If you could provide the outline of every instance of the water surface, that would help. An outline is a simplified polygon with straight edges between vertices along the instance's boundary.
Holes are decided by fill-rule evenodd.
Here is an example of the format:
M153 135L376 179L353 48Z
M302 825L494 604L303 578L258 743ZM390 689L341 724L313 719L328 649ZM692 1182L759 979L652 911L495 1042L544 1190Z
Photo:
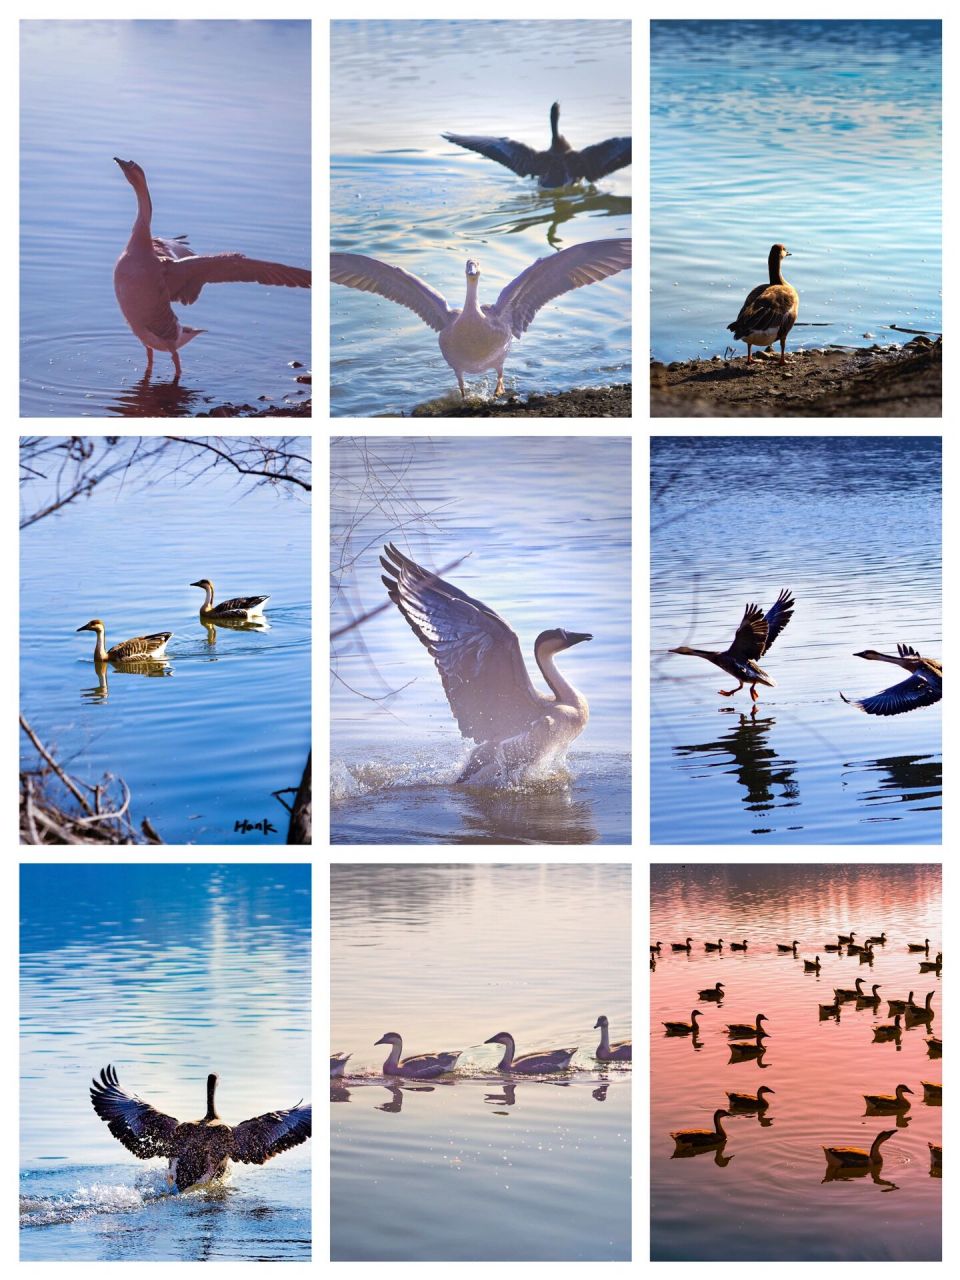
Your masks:
M823 327L793 329L791 347L812 347L834 342L864 347L894 338L885 325L938 331L941 326L940 161L941 27L940 21L655 21L651 25L651 343L653 358L666 361L722 354L728 346L746 354L724 327L735 318L749 289L767 281L766 260L771 245L782 241L792 253L783 273L800 294L800 320Z
M891 717L868 716L838 697L864 697L907 678L898 668L852 656L867 647L890 653L903 641L936 659L941 656L940 438L654 438L651 443L651 835L655 843L937 843L941 837L941 705ZM717 694L737 683L701 659L667 653L678 644L722 651L731 642L748 600L769 609L782 587L791 587L797 602L793 618L761 663L777 687L757 687L761 698L753 715L746 687L730 700Z
M480 302L494 303L501 289L536 259L576 243L631 235L631 168L618 171L596 184L547 193L498 164L443 140L442 132L510 137L542 150L549 144L549 105L561 99L561 130L575 148L630 132L630 24L623 21L337 21L331 25L331 248L374 256L420 276L457 308L462 304L466 258L480 261ZM455 376L440 353L435 334L408 310L378 297L335 285L331 290L331 412L338 417L404 413L425 399L458 394ZM631 354L631 275L624 272L597 285L570 293L545 306L506 360L505 386L523 393L629 381ZM496 375L469 375L470 391L492 393Z
M331 1049L352 1054L347 1077L331 1086L331 1244L333 1260L624 1260L630 1257L630 1068L596 1063L597 1016L607 1013L613 1041L630 1038L630 868L623 865L341 865L331 868ZM389 1029L404 1036L404 1055L462 1049L455 1074L427 1082L402 1082L380 1075L386 1051L374 1044ZM515 1036L518 1053L578 1045L570 1073L511 1079L495 1071L500 1050L482 1042L503 1029ZM398 956L408 976L398 980Z
M651 1256L655 1260L926 1261L940 1258L940 1179L931 1176L928 1142L941 1143L940 1107L925 1104L920 1081L941 1082L941 1061L929 1057L925 1039L942 1034L940 978L918 972L923 955L907 952L907 943L930 939L930 959L941 946L939 865L653 866L651 870L651 941L661 940L665 948L651 977ZM763 1122L748 1113L723 1122L729 1137L722 1151L673 1160L672 1129L710 1128L714 1110L725 1105L727 1089L755 1093L762 1084L775 1090ZM822 1146L867 1147L882 1129L893 1129L879 1175L827 1181ZM913 1023L896 1042L874 1042L872 1028L890 1021L885 998L905 999L912 989L919 1004L933 990L933 1020ZM762 1061L730 1062L726 1023L753 1022L758 1011L767 1014L769 1035ZM824 944L852 930L858 939L887 934L871 966L824 950ZM844 1002L838 1019L819 1019L818 1004L832 1002L834 987L853 988L858 977L885 999L877 1006ZM903 1118L865 1114L864 1093L892 1094L901 1081L913 1090L910 1109ZM688 1020L694 1006L704 1013L698 1038L665 1036L662 1020ZM725 986L723 1003L700 1002L697 992L720 982ZM728 946L722 954L704 952L704 941L722 937ZM691 954L672 954L670 943L693 937ZM803 959L820 955L821 973L804 973ZM746 953L730 953L728 942L747 938ZM775 950L798 940L798 957Z
M389 607L334 640L331 688L331 835L335 843L622 843L630 840L630 443L621 437L336 439L331 446L332 627L335 633L386 602ZM379 556L389 540L419 563L440 571L461 560L448 574L450 582L500 613L517 632L528 669L534 672L533 643L540 631L557 626L593 634L594 639L560 654L557 665L589 700L590 722L567 756L566 770L547 783L507 790L453 785L468 754L431 658L385 593Z
M195 305L174 307L182 323L207 330L182 350L183 378L174 386L172 359L155 352L153 381L144 382L144 349L127 327L113 292L113 268L130 234L136 211L135 195L112 158L137 159L146 173L154 206L153 233L165 237L187 234L195 253L243 252L246 256L310 267L310 26L309 22L161 21L44 21L21 23L21 413L25 416L190 416L222 403L259 402L262 407L298 402L307 394L287 362L310 363L310 291L235 283L206 286Z
M216 1109L229 1124L310 1098L310 870L301 866L24 866L21 870L21 1258L78 1261L310 1260L310 1142L294 1148L264 1166L236 1165L220 1189L166 1197L165 1160L137 1160L111 1134L89 1105L89 1079L112 1060L123 1088L182 1120L202 1115L208 1071L220 1073Z

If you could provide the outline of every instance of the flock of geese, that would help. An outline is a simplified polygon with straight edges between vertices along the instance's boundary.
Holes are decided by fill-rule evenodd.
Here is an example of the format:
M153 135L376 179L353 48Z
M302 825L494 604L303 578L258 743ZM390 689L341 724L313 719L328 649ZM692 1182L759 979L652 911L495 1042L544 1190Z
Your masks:
M727 1091L728 1106L715 1110L712 1129L673 1130L674 1156L690 1156L703 1151L722 1152L728 1137L722 1122L733 1115L765 1115L773 1089L763 1085L754 1093ZM873 1042L900 1041L903 1031L923 1025L929 1033L926 1040L928 1057L938 1060L942 1055L942 1038L933 1034L934 1011L932 1005L934 991L928 992L922 1005L915 1003L913 989L906 998L886 1000L888 1015L894 1020L874 1027ZM882 1144L895 1135L896 1129L878 1132L868 1150L854 1147L822 1147L830 1176L838 1176L842 1170L854 1173L879 1172L883 1162ZM754 1059L762 1067L766 1047L763 1041L770 1037L767 1014L758 1013L752 1023L726 1023L725 1032L730 1044L730 1063ZM832 1003L818 1005L819 1020L832 1018L839 1022L843 1005L854 1004L857 1009L880 1009L880 984L873 984L869 995L864 989L865 979L858 977L851 988L836 987ZM824 944L821 951L856 957L860 963L873 964L875 948L887 945L886 931L857 943L855 931L837 935L837 942ZM906 1117L914 1091L905 1084L898 1085L894 1094L863 1094L866 1115ZM699 1048L701 1010L693 1009L689 1021L673 1020L662 1021L666 1037L689 1036ZM938 978L942 970L942 951L929 960L930 939L906 944L907 953L926 957L918 963L920 974L934 973ZM717 981L715 986L698 991L698 1001L721 1005L726 995L724 982ZM941 1105L942 1082L920 1081L926 1104ZM938 1174L942 1168L942 1146L928 1142L932 1174ZM777 953L799 958L799 941L776 944ZM819 953L813 960L803 959L803 972L819 974L822 966ZM669 944L672 953L693 953L693 939ZM655 970L664 945L659 941L650 945L650 968ZM703 942L704 952L722 953L725 945L723 939ZM748 939L728 943L730 951L749 952Z
M105 640L105 624L100 618L94 618L76 630L95 632L94 662L98 667L109 663L122 669L124 665L162 661L165 657L166 645L175 633L165 631L132 638L107 648ZM199 611L201 621L209 625L233 625L254 624L263 617L263 606L271 598L267 596L237 597L215 604L214 584L205 578L189 584L204 590L205 597Z
M434 1078L452 1072L464 1051L446 1051L402 1057L402 1038L398 1032L388 1032L374 1043L389 1046L388 1055L383 1065L383 1074L421 1080ZM501 1046L504 1052L495 1070L512 1073L537 1075L568 1070L579 1046L517 1055L514 1037L509 1032L500 1032L483 1042ZM594 1027L600 1030L600 1042L593 1055L600 1063L632 1061L632 1041L610 1042L608 1017L601 1014ZM330 1058L330 1079L343 1077L351 1054L333 1053Z
M753 705L758 701L757 684L774 687L776 682L758 664L792 618L795 601L790 591L784 588L766 614L757 604L748 603L732 643L726 650L718 651L681 646L671 649L671 653L701 657L737 680L737 688L717 690L722 696L732 697L748 683ZM863 659L881 661L897 665L910 673L907 679L872 696L859 700L847 698L841 691L840 698L870 715L893 716L940 702L942 694L942 663L922 656L911 646L899 643L895 655L884 654L870 648L852 655Z

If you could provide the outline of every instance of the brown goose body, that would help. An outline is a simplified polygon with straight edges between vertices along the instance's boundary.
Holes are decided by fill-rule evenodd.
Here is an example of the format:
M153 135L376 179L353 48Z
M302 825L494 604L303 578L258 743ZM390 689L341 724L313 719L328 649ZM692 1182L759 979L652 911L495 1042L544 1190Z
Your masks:
M785 364L785 344L787 336L797 319L800 298L795 288L783 279L781 267L783 258L791 256L783 244L773 244L768 257L769 284L758 286L749 293L736 320L727 326L735 339L746 342L748 351L747 364L752 363L752 346L769 346L775 341L780 341L781 347L780 365Z

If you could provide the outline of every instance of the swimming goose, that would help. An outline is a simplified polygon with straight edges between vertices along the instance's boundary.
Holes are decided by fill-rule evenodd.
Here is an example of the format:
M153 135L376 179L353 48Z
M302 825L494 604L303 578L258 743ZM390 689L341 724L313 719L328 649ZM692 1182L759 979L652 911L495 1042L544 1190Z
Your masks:
M609 1028L607 1016L601 1015L595 1024L595 1028L599 1027L601 1032L600 1043L594 1056L601 1061L632 1061L632 1041L616 1042L611 1044L609 1040Z
M785 954L792 953L796 958L798 946L798 943L795 939L790 945L782 944L777 944L777 949L778 953Z
M874 1028L873 1037L874 1041L881 1041L899 1039L902 1033L901 1016L899 1013L894 1016L893 1024L885 1024Z
M873 1141L869 1151L850 1147L823 1147L828 1165L835 1168L879 1168L883 1162L881 1145L895 1135L896 1130L887 1130L879 1133Z
M520 176L538 178L541 188L557 188L567 186L582 180L594 182L606 175L632 163L632 137L613 137L580 150L574 150L558 130L560 105L556 101L550 108L551 144L547 150L538 152L524 144L502 137L471 136L443 133L445 139L461 147L475 151L505 166Z
M864 1095L867 1112L884 1113L902 1112L910 1109L910 1102L904 1095L908 1093L912 1095L913 1091L903 1083L896 1086L895 1095Z
M755 1094L735 1092L727 1092L730 1108L741 1110L763 1110L769 1106L769 1100L763 1095L774 1094L775 1090L767 1086L760 1086Z
M122 313L132 331L145 347L147 359L145 377L152 372L153 350L168 351L173 358L176 382L182 374L178 350L205 330L182 325L172 310L171 303L193 304L206 284L226 282L254 282L266 285L310 288L311 271L247 257L238 253L194 255L183 237L165 240L151 236L152 205L143 169L137 163L113 157L137 195L138 211L128 244L116 264L114 274L115 293Z
M201 618L215 622L219 619L230 620L240 620L263 616L263 606L270 596L256 596L232 598L214 605L214 584L208 579L204 578L190 584L205 591L205 599L200 608Z
M858 1008L864 1008L871 1005L875 1006L880 1003L880 998L878 994L881 984L873 984L871 994L858 997L856 1003Z
M732 1039L760 1038L769 1035L759 1024L769 1019L763 1013L756 1015L756 1024L727 1024L727 1036Z
M835 998L833 1004L819 1004L818 1007L820 1019L825 1019L829 1017L836 1017L838 1020L842 1004Z
M207 1078L207 1111L201 1120L183 1123L160 1112L139 1097L127 1094L119 1085L114 1066L108 1064L93 1081L90 1093L94 1109L115 1137L139 1159L168 1158L167 1183L178 1191L205 1185L223 1176L231 1160L259 1165L308 1139L312 1131L312 1114L310 1105L269 1112L234 1126L227 1125L215 1112L214 1097L218 1076L212 1073Z
M921 1022L931 1022L935 1016L931 1001L936 993L932 991L927 993L924 1004L920 1007L909 1000L905 1012L906 1026L916 1025Z
M709 942L705 942L704 947L705 951L709 951L711 952L716 951L718 952L723 950L723 939L718 939L717 943Z
M813 962L805 959L803 962L804 972L815 972L819 973L821 967L819 955L818 954Z
M900 666L911 673L908 679L886 689L877 694L861 700L847 698L841 691L840 696L845 702L858 708L871 715L892 716L937 703L942 698L942 663L933 659L922 657L913 647L898 643L898 655L886 655L870 649L852 655L865 659L884 661Z
M515 1057L515 1041L510 1033L500 1032L486 1040L487 1044L498 1044L504 1047L504 1053L496 1069L501 1070L533 1074L569 1069L571 1059L576 1052L576 1048L531 1053Z
M853 955L858 954L869 948L869 944L864 944L862 945L851 942L847 944L847 951L848 955Z
M857 954L859 963L863 964L866 963L872 965L875 959L872 947L867 946L852 952L848 951L848 954Z
M391 1046L389 1054L383 1066L383 1074L422 1079L429 1079L452 1071L463 1051L447 1051L434 1054L414 1055L401 1061L402 1038L397 1032L387 1032L375 1044L387 1044Z
M746 939L739 943L733 941L730 945L730 949L736 951L746 951L748 948L748 943Z
M920 952L929 953L930 941L928 937L923 944L917 944L911 943L907 944L907 948L908 952Z
M763 1058L768 1048L760 1040L756 1040L752 1043L733 1043L729 1044L730 1054L729 1063L755 1060L760 1068L764 1067Z
M498 377L495 396L504 394L503 367L513 338L520 339L545 304L567 292L605 279L631 266L631 239L613 238L582 243L537 260L503 288L494 304L478 304L479 265L473 258L466 261L466 295L462 309L452 308L443 297L422 280L400 268L361 254L334 252L330 254L332 283L379 295L413 310L428 326L438 332L441 353L455 373L462 398L467 397L463 374L495 370Z
M838 934L838 944L845 945L850 945L854 943L855 937L855 932L851 931L849 935Z
M675 1131L670 1134L677 1146L682 1148L707 1149L723 1145L727 1141L727 1136L722 1127L721 1121L731 1114L723 1109L718 1109L713 1116L714 1130L699 1130Z
M884 945L887 939L884 931L880 934L882 935L869 937L867 941L871 946Z
M938 1145L928 1142L928 1146L930 1153L931 1167L931 1171L940 1171L942 1168L942 1145Z
M911 990L905 1000L898 999L888 1000L888 1015L899 1014L905 1013L907 1008L913 1005L913 998L914 992Z
M330 1074L331 1078L340 1077L344 1076L345 1066L352 1054L335 1053L330 1055Z
M95 663L122 663L129 661L160 660L165 656L165 646L175 633L163 632L129 639L107 649L105 645L105 627L103 621L95 618L77 629L78 633L82 631L92 631L96 633L94 656Z
M388 576L381 577L389 596L433 659L462 735L477 744L456 780L460 783L486 784L502 780L504 772L544 768L560 761L567 748L584 729L590 716L587 701L559 672L553 658L562 651L593 638L591 634L554 629L541 632L534 643L534 658L552 694L538 692L529 678L516 633L493 610L404 556L393 544L388 544L380 561Z
M776 682L759 667L757 660L765 654L791 619L795 602L789 590L784 589L766 615L756 604L748 604L733 641L726 651L718 652L681 646L668 651L672 653L702 657L739 681L736 690L717 690L723 696L734 696L746 683L750 685L750 696L754 703L759 698L755 688L758 683L774 687Z
M692 939L688 937L684 943L672 943L671 948L673 952L686 952L688 953L692 951Z
M718 981L714 988L705 989L698 992L698 998L702 1000L714 1000L719 1001L724 998L724 984Z
M660 953L662 948L662 944L659 940L656 944L650 946L651 953L656 953L658 956Z
M942 1082L936 1083L921 1080L924 1096L925 1103L938 1103L942 1101Z
M785 365L785 344L787 336L797 319L799 303L797 291L783 279L781 266L784 258L791 255L783 244L773 244L768 257L769 285L759 285L749 293L736 320L727 326L736 340L745 341L748 351L747 364L752 362L752 345L767 347L779 339L781 346L780 364Z
M693 1010L691 1014L691 1021L688 1023L676 1021L665 1021L661 1024L665 1027L667 1035L697 1035L699 1031L698 1019L702 1016L700 1010Z
M939 973L942 967L942 952L938 952L934 961L924 961L919 963L919 973L931 972L935 972Z
M844 948L843 944L837 943L824 945L824 950L828 952L837 953L842 952Z
M842 1002L858 1000L863 994L864 979L858 977L855 981L855 989L834 989L834 993L837 1000Z

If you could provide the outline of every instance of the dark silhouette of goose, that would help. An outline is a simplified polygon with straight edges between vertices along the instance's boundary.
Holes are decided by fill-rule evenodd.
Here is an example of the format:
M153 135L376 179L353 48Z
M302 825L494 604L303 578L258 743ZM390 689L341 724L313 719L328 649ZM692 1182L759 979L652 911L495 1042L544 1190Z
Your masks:
M127 1094L119 1085L114 1066L108 1064L93 1081L90 1092L93 1108L118 1140L139 1159L168 1158L167 1185L180 1191L209 1183L223 1176L231 1160L259 1165L308 1139L312 1132L312 1107L299 1104L289 1109L272 1111L234 1126L227 1125L215 1112L214 1097L218 1076L212 1073L207 1077L207 1110L202 1120L182 1122L160 1112L139 1097Z
M550 108L551 144L547 150L540 151L505 137L470 136L447 133L442 135L446 140L479 153L505 166L518 175L537 177L542 188L559 188L584 180L591 182L632 163L632 137L614 137L576 151L558 131L560 105L556 101Z
M739 681L736 690L718 690L722 696L732 696L746 684L750 686L750 697L755 703L758 697L755 687L758 683L774 687L776 682L758 664L758 659L764 656L791 619L795 603L790 591L784 588L766 615L756 604L748 604L733 641L727 651L719 652L681 646L668 651L672 653L702 657Z

